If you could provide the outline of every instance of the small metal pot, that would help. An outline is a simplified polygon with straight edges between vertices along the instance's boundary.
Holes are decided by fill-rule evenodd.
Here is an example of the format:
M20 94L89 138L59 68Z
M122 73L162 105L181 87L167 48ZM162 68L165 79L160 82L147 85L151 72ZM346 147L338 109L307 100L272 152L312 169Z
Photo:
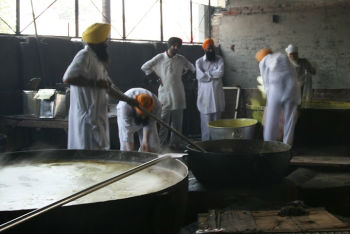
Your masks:
M209 122L210 135L212 140L229 139L254 139L256 126L258 122L258 121L254 119L240 118L238 119L222 119L214 121Z

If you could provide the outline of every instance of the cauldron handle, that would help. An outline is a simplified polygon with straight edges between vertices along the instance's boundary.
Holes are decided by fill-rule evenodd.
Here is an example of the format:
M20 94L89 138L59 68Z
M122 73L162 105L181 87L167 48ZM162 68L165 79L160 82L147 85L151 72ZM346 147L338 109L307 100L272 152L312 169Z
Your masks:
M115 182L127 177L135 173L151 166L163 160L171 158L171 154L164 154L155 159L149 161L133 168L126 171L116 176L98 183L78 192L71 195L48 205L25 214L0 225L0 232L4 231L10 228L28 220L41 214L70 202L79 198L95 191Z

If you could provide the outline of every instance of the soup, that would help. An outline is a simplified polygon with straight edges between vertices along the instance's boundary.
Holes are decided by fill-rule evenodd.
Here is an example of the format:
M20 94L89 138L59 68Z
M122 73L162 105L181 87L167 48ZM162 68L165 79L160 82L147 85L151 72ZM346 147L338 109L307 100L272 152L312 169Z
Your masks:
M138 165L130 163L120 162L75 161L74 161L62 162L11 165L0 168L0 210L10 210L31 209L40 208L84 189L95 184L120 174ZM126 198L155 192L164 189L173 185L180 181L182 177L174 172L160 167L150 167L78 199L67 204L80 204L105 201Z

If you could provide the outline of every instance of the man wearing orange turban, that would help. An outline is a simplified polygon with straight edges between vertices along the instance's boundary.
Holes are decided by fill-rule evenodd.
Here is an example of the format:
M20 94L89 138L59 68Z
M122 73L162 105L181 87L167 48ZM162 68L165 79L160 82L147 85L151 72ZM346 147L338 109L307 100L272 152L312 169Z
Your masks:
M70 105L68 126L68 149L89 149L108 150L110 147L109 132L109 125L107 113L108 103L108 98L107 91L111 84L111 80L108 74L106 66L108 60L107 47L106 41L110 32L110 24L96 23L89 27L84 31L82 39L87 45L77 53L72 62L67 69L63 77L63 82L70 85Z
M140 145L140 151L147 152L159 152L160 148L160 142L158 134L157 129L156 121L152 118L148 117L141 109L129 105L125 102L119 102L117 106L117 116L118 126L120 145L120 150L125 151L131 151L135 150L134 141L134 135L137 131ZM151 92L145 89L141 88L132 88L125 92L125 95L131 98L136 100L139 105L143 108L160 118L161 110L161 104L157 97Z
M202 141L206 141L210 139L208 123L221 118L221 112L223 112L225 107L225 101L222 80L224 73L224 62L222 57L215 54L214 41L208 38L203 42L202 47L205 53L205 55L196 61L196 77L198 81L198 87L197 106L200 113L201 123L201 137Z
M290 145L293 143L294 132L296 121L297 107L300 103L300 91L297 85L297 79L296 74L287 56L279 52L274 53L269 49L262 49L256 53L256 58L259 63L259 67L261 75L262 76L267 99L265 117L263 136L265 141L278 140L278 136L280 119L283 109L283 142Z

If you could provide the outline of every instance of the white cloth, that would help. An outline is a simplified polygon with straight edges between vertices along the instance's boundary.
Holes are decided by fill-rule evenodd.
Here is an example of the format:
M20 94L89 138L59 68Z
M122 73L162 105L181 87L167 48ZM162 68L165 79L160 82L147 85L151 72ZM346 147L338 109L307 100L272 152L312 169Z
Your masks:
M120 150L126 150L126 142L134 143L134 133L137 132L139 137L140 145L142 144L143 135L143 131L150 131L150 137L149 141L152 152L159 152L160 146L160 142L157 129L157 123L153 118L149 117L148 124L144 126L141 124L135 122L134 108L125 102L120 101L117 106L117 116L118 126L120 145ZM152 97L154 102L154 106L151 112L153 114L160 118L161 110L161 104L155 94L145 89L141 88L132 88L125 92L126 96L133 98L140 94L147 94Z
M165 52L157 55L150 60L143 64L141 68L147 76L153 72L160 78L163 85L160 85L158 91L158 97L162 105L162 110L177 110L186 108L186 103L184 86L182 80L182 75L189 70L195 73L195 67L184 56L177 54L171 58L167 54L167 52Z
M290 53L298 53L298 48L295 46L291 44L289 45L288 46L285 50L288 56Z
M278 137L279 121L281 114L283 108L284 111L284 131L283 142L292 145L296 120L295 116L297 107L300 103L300 90L297 85L296 74L286 55L279 53L272 54L268 54L259 64L260 72L263 78L265 90L266 90L267 102L264 130L264 140L277 140Z
M206 114L200 113L201 123L201 139L202 141L206 141L210 140L210 130L209 125L208 127L209 122L217 120L221 118L221 112L216 112L218 113L212 113Z
M223 89L222 78L224 74L224 62L222 56L216 56L215 61L208 61L205 55L196 61L196 77L198 81L198 89L197 106L199 111L204 114L220 112L224 111L225 105L224 91Z
M181 109L179 110L162 110L161 117L162 120L181 133L182 133L183 114L183 110ZM162 125L160 125L159 136L161 140L161 145L164 145L168 143L168 139L169 129L165 127ZM171 131L169 140L169 144L172 146L176 146L180 144L181 142L181 138Z
M101 149L108 150L110 147L108 113L108 95L106 89L102 89L98 88L81 86L70 85L70 104L68 130L68 149ZM63 81L73 77L84 77L93 80L111 80L106 69L102 62L98 59L95 53L86 45L85 48L79 51L67 69L63 77Z

